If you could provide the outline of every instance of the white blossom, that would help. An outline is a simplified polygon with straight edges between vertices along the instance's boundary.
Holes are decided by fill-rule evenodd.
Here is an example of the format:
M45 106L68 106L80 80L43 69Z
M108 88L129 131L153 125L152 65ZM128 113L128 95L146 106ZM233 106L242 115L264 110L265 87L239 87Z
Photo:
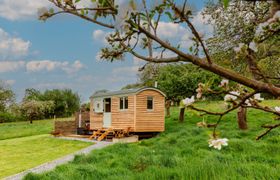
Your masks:
M245 44L243 43L239 43L238 47L234 47L234 51L237 53L240 52L242 48Z
M258 93L254 95L254 99L259 101L263 101L265 99L263 98L262 98L260 93Z
M235 91L231 91L229 94L225 95L224 100L224 101L228 102L229 101L233 101L237 99L237 96L241 95L240 94L240 93Z
M280 19L280 11L277 11L272 18L269 19L265 22L259 24L256 30L255 35L258 36L264 34L262 33L266 33L264 31L264 27L269 27L269 25Z
M276 106L275 108L275 112L276 111L280 113L280 106Z
M273 18L276 19L280 19L280 10L279 10L274 14Z
M249 47L249 48L255 52L257 52L258 51L257 46L255 42L250 42Z
M195 102L194 96L190 97L192 98L186 98L182 100L182 101L185 106L189 106Z
M226 146L228 145L227 141L228 143L228 139L227 138L223 138L221 139L211 139L208 141L209 145L209 147L212 147L216 149L221 150L222 146Z
M245 103L247 106L251 106L250 100L247 99L245 102Z
M228 85L229 81L230 80L225 79L221 79L223 80L221 81L219 86L222 87L224 87Z
M261 33L262 35L264 31L264 27L268 26L270 24L267 22L263 22L265 23L260 23L257 28L255 34L257 36L261 35Z
M118 14L116 16L115 25L115 29L116 29L122 32L126 32L128 30L129 26L129 24L125 21L129 20L131 13L138 11L141 11L143 9L143 5L141 5L134 1L129 2L125 1L120 1L118 4Z

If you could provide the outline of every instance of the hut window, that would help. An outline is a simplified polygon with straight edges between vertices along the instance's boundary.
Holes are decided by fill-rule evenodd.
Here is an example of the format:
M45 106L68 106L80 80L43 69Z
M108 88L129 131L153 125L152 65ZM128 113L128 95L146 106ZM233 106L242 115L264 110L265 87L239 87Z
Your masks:
M153 97L152 96L148 96L147 99L147 109L149 110L153 110Z
M120 97L120 108L121 110L126 109L128 109L128 97L127 96L125 97Z

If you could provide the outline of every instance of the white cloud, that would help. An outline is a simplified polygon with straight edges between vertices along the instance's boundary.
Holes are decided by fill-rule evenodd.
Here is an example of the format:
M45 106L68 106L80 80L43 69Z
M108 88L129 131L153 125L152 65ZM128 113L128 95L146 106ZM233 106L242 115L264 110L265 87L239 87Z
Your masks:
M98 29L98 30L93 31L93 39L96 40L103 40L105 36L106 33L103 31Z
M204 10L200 11L196 14L192 20L192 22L194 26L200 34L202 34L207 38L211 36L213 32L213 26L209 24L207 24L207 20L208 21L210 17L209 15L204 17L203 18L202 11Z
M70 63L65 64L64 63L61 67L62 70L69 74L75 73L79 71L80 69L84 68L84 66L80 61L76 60L73 64L68 64Z
M19 69L24 67L25 63L24 61L0 61L0 73L15 71Z
M112 70L112 74L116 75L120 75L125 76L132 74L136 74L138 72L139 66L129 66L125 67L119 67L115 68Z
M71 84L57 82L55 83L41 83L34 85L34 88L41 90L48 89L60 89L71 88Z
M94 30L92 34L93 40L100 42L101 42L105 45L106 45L108 44L106 38L108 35L109 37L110 32L108 32L98 29L99 30Z
M187 33L187 29L178 24L176 24L172 22L159 22L158 26L158 30L157 35L162 38L174 38L182 36L182 34Z
M60 62L45 60L41 60L43 61L31 61L26 64L26 70L29 72L36 72L45 70L47 71L51 71L55 69L56 68L62 64Z
M26 64L26 68L27 72L32 72L49 71L53 71L57 69L60 69L69 74L75 73L77 72L85 66L79 61L78 60L76 61L72 64L66 61L62 62L58 61L42 60L40 61L31 61Z
M193 43L191 39L193 35L190 30L190 29L184 26L170 22L159 22L158 29L158 36L166 40L172 41L176 41L179 40L181 47L185 48L189 48ZM202 35L204 39L208 38L212 35L213 31L213 26L206 23L209 17L207 17L203 18L202 11L199 11L191 20L192 23L200 35Z
M14 37L13 37L6 32L2 29L0 27L0 58L4 58L3 59L12 57L15 58L27 55L28 53L29 48L31 44L29 41L25 41L20 38Z
M39 8L44 7L49 7L51 3L46 0L0 0L0 16L9 20L20 20L25 19L34 18L37 16L37 12Z

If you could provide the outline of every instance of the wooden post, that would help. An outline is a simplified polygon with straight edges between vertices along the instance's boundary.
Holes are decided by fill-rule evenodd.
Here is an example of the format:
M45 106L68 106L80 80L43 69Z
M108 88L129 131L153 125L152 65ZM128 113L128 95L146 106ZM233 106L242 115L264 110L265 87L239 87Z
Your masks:
M240 107L238 110L237 114L237 118L239 129L244 130L248 129L247 120L247 109L243 107Z
M166 100L165 106L166 108L166 117L170 117L170 112L171 100Z
M184 122L185 108L180 108L179 118L179 122Z

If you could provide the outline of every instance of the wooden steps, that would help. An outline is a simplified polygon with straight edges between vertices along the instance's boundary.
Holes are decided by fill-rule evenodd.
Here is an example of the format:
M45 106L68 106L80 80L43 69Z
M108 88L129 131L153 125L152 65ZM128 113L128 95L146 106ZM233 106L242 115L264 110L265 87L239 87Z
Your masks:
M102 141L104 139L112 139L114 137L120 138L124 137L129 136L129 131L130 133L131 128L123 129L115 129L110 128L106 129L98 129L94 131L93 132L93 136L92 134L89 138L90 140L94 139L98 141Z
M107 138L107 136L111 135L112 137L112 133L114 136L114 131L110 128L108 129L99 129L93 132L93 135L89 137L90 141L92 139L96 139L97 141L101 141L106 138Z

